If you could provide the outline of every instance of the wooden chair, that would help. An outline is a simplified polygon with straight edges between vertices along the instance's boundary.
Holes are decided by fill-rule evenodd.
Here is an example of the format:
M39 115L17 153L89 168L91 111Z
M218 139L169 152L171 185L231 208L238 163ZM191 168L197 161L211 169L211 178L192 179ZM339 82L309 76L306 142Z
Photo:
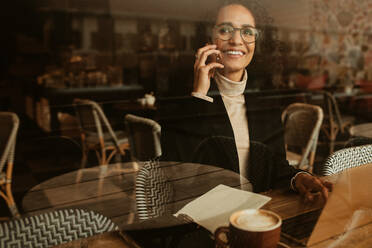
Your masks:
M370 143L369 145L365 145L346 148L337 151L330 155L326 160L319 173L321 176L325 176L335 174L340 172L346 169L366 164L372 163L372 146Z
M249 164L247 168L246 167L248 179L245 186L245 190L256 192L263 192L278 187L285 187L289 185L289 182L285 180L281 180L276 176L281 173L275 172L279 165L279 163L288 163L284 158L279 157L270 150L269 146L261 142L250 140L249 153ZM238 173L240 173L239 165L235 154L236 148L235 140L231 137L221 136L213 136L203 139L195 149L193 156L192 162L212 165L227 169L230 169Z
M130 148L131 157L133 161L146 161L158 158L162 155L161 145L160 141L161 131L161 126L155 121L147 118L136 116L131 114L127 114L124 119L125 119L126 130L128 131Z
M323 103L325 114L324 121L322 125L321 130L326 136L328 140L329 144L329 154L332 154L335 148L335 144L338 133L345 133L346 129L351 126L354 122L355 118L353 116L341 115L338 105L337 101L332 93L326 91L322 91L323 99Z
M347 148L352 147L365 145L372 144L372 138L356 136L354 137L352 137L345 143L344 148Z
M96 102L89 100L75 99L74 104L79 123L83 150L82 167L85 167L89 150L95 150L100 165L108 164L114 155L118 154L125 155L125 149L129 149L129 143L125 131L114 131L102 109Z
M14 113L8 112L0 112L0 150L1 154L0 167L0 194L5 200L8 206L13 217L20 217L19 212L13 197L11 187L13 166L14 164L15 147L19 124L19 120L18 116Z
M284 128L284 134L287 158L289 164L297 168L304 169L312 172L316 152L319 133L323 119L323 110L318 106L302 103L293 103L284 110L282 114L282 120Z
M52 247L75 240L119 229L110 219L92 211L88 211L80 209L64 209L44 213L37 215L0 223L0 247L26 248L41 247Z

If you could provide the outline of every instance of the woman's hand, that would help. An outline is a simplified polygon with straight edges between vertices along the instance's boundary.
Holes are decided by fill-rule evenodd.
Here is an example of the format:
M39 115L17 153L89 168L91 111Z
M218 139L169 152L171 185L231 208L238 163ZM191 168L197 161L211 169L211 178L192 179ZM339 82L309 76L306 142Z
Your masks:
M311 174L303 173L302 173L295 177L295 185L300 194L303 196L306 202L311 202L315 200L314 194L320 193L323 197L326 201L327 200L329 191L332 191L333 185L332 183L323 180L323 179L313 176Z
M194 67L194 75L193 92L196 92L205 95L207 94L210 87L210 79L213 75L216 68L224 68L223 64L216 62L216 59L213 59L211 63L206 64L207 58L211 55L216 58L222 53L218 50L216 50L217 45L207 45L197 50L196 56Z

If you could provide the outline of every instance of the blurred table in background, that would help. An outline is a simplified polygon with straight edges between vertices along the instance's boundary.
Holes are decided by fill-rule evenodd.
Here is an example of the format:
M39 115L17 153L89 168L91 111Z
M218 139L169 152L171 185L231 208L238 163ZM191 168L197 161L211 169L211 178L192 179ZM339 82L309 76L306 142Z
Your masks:
M350 134L353 136L369 138L372 138L372 123L365 123L361 124L355 125L350 128Z
M64 113L73 114L74 111L72 103L74 98L89 99L96 101L105 105L113 104L117 101L127 101L132 99L136 99L144 95L144 88L140 85L135 84L131 85L125 85L113 87L102 87L80 88L51 88L40 86L36 88L26 96L26 104L27 114L30 118L35 120L40 127L45 131L49 133L59 134L61 133L60 126L60 121L58 117L58 113Z

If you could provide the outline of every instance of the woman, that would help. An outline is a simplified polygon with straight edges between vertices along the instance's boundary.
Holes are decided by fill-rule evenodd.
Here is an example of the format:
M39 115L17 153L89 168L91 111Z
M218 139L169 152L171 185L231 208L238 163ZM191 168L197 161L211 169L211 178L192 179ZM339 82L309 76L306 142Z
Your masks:
M254 191L261 191L281 185L290 184L309 200L313 199L311 192L321 192L326 199L332 185L308 174L294 169L286 162L282 135L273 134L274 139L269 137L273 130L279 130L281 125L280 112L276 109L262 97L248 97L243 94L247 84L248 75L246 68L252 61L259 35L259 31L256 26L256 20L251 10L240 4L228 4L219 9L213 31L213 44L208 44L198 50L195 56L194 73L193 98L183 111L184 118L181 125L170 122L162 124L164 134L162 138L164 155L165 159L188 160L187 155L195 152L200 144L210 137L215 136L230 137L236 144L220 151L228 151L228 154L215 154L217 163L223 161L220 166L233 170L252 181L256 179L256 174L260 172L260 179L252 182ZM265 168L257 166L251 159L256 156L252 152L252 141L265 143L271 152L270 161L266 161ZM181 145L188 148L182 150L176 148ZM220 146L227 145L224 140ZM174 142L169 143L171 136ZM178 134L172 137L172 132Z

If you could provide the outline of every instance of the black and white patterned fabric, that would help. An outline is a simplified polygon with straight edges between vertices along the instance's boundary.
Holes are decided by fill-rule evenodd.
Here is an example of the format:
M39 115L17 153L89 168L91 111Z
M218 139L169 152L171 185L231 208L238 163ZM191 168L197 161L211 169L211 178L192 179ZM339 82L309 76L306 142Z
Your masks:
M144 220L164 215L168 211L166 203L168 203L172 200L173 196L173 187L167 178L163 170L155 160L150 162L146 162L140 170L136 178L136 186L135 190L136 198L136 204L138 217L140 220Z
M320 176L324 176L338 173L348 168L359 166L365 164L372 163L372 145L364 145L361 146L346 148L339 150L330 155L326 160L320 172Z
M63 210L58 210L20 219L0 223L0 247L19 248L43 248L55 246L60 244L110 231L116 230L119 228L110 219L94 212L80 209L65 209Z

